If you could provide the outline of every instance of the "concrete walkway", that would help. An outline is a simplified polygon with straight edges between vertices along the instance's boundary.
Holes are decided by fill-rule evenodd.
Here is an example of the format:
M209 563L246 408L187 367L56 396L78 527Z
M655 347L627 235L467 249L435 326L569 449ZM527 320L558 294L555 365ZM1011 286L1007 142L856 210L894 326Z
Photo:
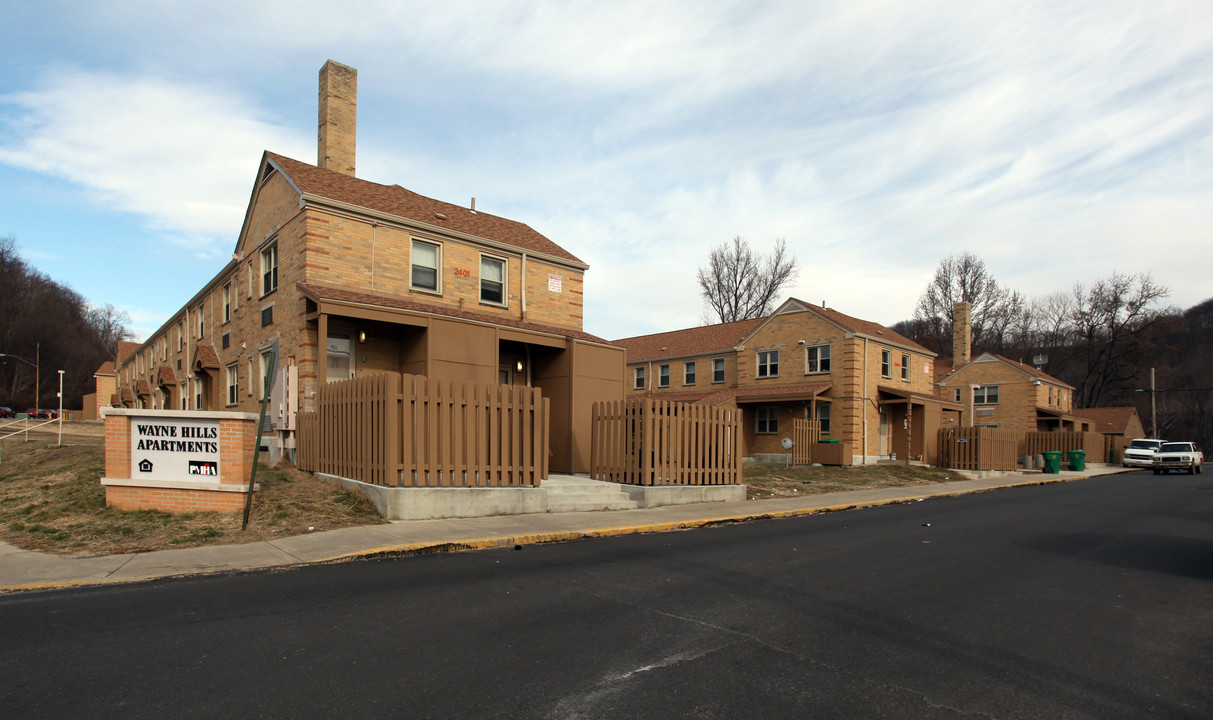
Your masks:
M552 513L458 519L404 521L385 525L347 528L261 542L82 558L66 558L22 549L0 542L0 593L114 583L127 583L170 577L276 568L339 561L379 554L490 548L587 538L688 529L719 523L786 517L944 497L1012 487L1069 481L1126 471L1115 465L1094 465L1081 472L1063 471L1059 474L1020 473L922 486L852 491L757 501L720 502L613 511Z

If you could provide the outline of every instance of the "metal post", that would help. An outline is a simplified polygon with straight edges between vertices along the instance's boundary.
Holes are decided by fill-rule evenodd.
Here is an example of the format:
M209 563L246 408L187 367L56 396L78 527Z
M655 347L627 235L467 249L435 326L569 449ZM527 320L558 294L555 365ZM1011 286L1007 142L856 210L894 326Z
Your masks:
M63 404L63 388L64 370L58 370L59 380L59 389L58 396L59 400L58 417L58 444L60 448L62 444Z
M1150 389L1151 405L1152 427L1152 433L1151 437L1157 439L1159 438L1157 426L1156 401L1155 368L1152 367L1150 371Z
M263 384L264 388L253 454L253 458L242 521L242 531L247 529L250 514L262 437L263 429L267 406L276 373L276 366L278 354L278 344L276 340L270 352L270 358Z

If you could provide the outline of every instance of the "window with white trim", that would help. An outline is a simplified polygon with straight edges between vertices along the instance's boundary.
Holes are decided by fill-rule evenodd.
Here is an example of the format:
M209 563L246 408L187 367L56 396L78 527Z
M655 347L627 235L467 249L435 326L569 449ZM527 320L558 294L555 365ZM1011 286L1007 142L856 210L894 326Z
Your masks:
M773 434L778 433L778 408L774 407L758 407L756 410L756 426L755 431L759 434Z
M891 377L891 351L887 349L881 349L881 376L887 378Z
M261 251L262 296L266 295L277 289L278 285L278 250L277 243L274 242Z
M231 283L223 284L222 290L223 312L223 322L226 323L230 321L231 317L231 302L232 298L231 289Z
M411 246L411 273L410 286L415 289L431 292L440 292L440 276L439 269L441 261L441 246L437 244L414 239Z
M757 367L756 376L759 378L776 377L779 373L779 350L763 351L757 352Z
M639 390L645 389L646 385L645 370L645 366L638 366L634 368L634 389Z
M713 366L713 370L712 383L724 383L726 378L725 367L725 358L716 358L712 360Z
M201 340L204 336L205 327L204 316L204 305L199 305L196 310L197 318L197 337Z
M955 388L954 393L954 402L958 403L962 402L962 388Z
M830 434L830 412L831 406L828 404L816 404L816 419L820 425L820 432L824 435Z
M658 387L664 388L669 387L670 381L670 364L660 364L659 368Z
M906 382L910 381L910 368L911 366L910 355L903 353L901 356L901 379Z
M266 393L267 385L266 381L270 366L273 351L265 350L260 353L260 365L257 383L258 393L258 400L263 399Z
M349 335L329 333L327 340L327 349L326 382L332 382L353 377L352 349L352 341Z
M827 373L831 371L831 345L821 345L821 346L806 347L806 374L821 373Z
M188 406L188 400L187 383L184 381L179 384L179 395L180 409L184 411L189 409Z
M482 255L480 262L480 302L497 305L506 305L504 291L506 276L506 261L501 259Z
M988 385L978 387L973 390L974 396L973 402L976 404L997 404L999 401L999 385Z
M696 385L696 361L686 361L684 364L684 385Z
M238 364L234 363L226 366L227 390L227 405L235 405L238 401Z

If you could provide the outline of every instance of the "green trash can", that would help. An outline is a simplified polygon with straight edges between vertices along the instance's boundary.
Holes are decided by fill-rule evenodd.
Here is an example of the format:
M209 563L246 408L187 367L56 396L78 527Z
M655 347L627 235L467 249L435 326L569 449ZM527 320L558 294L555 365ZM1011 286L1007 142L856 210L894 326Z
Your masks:
M817 442L820 444L838 444L840 441L836 438L820 438Z
M1081 471L1085 470L1085 450L1073 450L1067 451L1067 455L1069 464L1068 469L1072 471Z
M1061 451L1046 451L1042 453L1044 460L1044 465L1043 472L1048 473L1056 474L1060 473Z

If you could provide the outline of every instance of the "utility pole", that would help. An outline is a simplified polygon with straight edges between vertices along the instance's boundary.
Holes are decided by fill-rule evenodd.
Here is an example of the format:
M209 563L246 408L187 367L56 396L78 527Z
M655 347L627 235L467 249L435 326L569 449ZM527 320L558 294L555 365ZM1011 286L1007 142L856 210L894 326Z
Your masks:
M1150 371L1150 387L1151 405L1152 427L1152 433L1151 437L1156 439L1159 437L1157 427L1156 400L1155 368L1152 367Z

